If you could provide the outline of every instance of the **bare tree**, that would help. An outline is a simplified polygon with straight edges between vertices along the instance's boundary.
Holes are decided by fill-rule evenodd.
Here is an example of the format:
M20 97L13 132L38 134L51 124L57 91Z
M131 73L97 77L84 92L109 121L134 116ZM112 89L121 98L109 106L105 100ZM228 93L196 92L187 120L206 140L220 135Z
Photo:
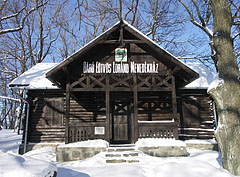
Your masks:
M0 65L1 87L7 91L3 92L1 89L0 94L9 98L11 95L10 91L7 88L9 82L24 72L29 68L36 64L48 59L51 62L51 52L55 52L53 47L58 38L60 31L59 25L56 23L63 5L64 5L64 2L58 3L51 2L48 0L44 2L41 0L39 1L27 1L25 6L25 1L15 2L9 2L5 8L8 7L5 14L21 11L21 13L8 19L7 23L4 24L4 27L8 26L12 29L13 26L22 26L22 19L25 14L28 14L24 21L24 25L21 30L10 31L1 35L0 42ZM3 105L4 115L8 115L8 123L11 123L7 127L13 128L16 121L16 117L15 112L17 104L8 100L6 105L4 100ZM36 10L32 11L31 10L32 8L39 6ZM20 104L21 108L23 108L23 104ZM43 4L40 7L39 4Z

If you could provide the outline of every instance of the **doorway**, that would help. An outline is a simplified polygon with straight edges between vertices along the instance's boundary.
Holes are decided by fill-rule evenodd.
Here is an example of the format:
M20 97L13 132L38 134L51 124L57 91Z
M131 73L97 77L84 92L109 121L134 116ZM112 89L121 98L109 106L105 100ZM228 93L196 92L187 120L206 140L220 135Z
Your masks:
M132 105L132 94L128 93L113 93L115 94L111 94L111 102L112 122L112 136L111 143L114 144L129 144L131 141L131 125Z

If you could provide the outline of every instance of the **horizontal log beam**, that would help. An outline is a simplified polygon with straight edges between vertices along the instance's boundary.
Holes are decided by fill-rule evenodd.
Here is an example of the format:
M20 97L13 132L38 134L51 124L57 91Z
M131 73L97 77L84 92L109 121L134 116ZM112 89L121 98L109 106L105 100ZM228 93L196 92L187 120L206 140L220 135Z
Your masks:
M122 42L126 44L127 43L136 43L134 44L139 43L145 43L143 41L139 40L123 40ZM103 43L110 44L120 44L120 41L118 40L106 40L104 41L103 42Z

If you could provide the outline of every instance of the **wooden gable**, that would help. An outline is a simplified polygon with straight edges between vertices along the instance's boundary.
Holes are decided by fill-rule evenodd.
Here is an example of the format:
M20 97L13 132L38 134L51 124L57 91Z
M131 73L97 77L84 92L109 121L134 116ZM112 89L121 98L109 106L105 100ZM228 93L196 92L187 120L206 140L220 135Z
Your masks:
M199 77L198 74L179 61L172 55L163 49L157 44L143 34L139 31L124 21L120 21L111 28L92 41L69 57L61 63L46 74L47 78L49 79L61 88L65 88L67 81L73 83L80 80L84 82L84 78L81 77L84 73L84 67L89 67L90 69L93 63L95 68L98 62L103 65L103 71L96 73L96 68L93 72L94 75L99 74L95 77L100 77L104 74L114 74L114 68L115 49L119 47L127 49L127 55L129 67L132 63L136 64L140 63L144 64L144 62L155 64L157 64L158 70L156 76L160 76L175 75L176 88L182 87ZM105 72L108 63L111 64L111 72ZM146 76L143 76L139 78L148 80L144 84L151 84L152 81L146 79ZM126 77L130 72L128 73L117 73L123 76L121 77ZM125 79L125 81L131 84L132 81ZM143 73L138 73L138 75L144 75ZM134 70L130 73L134 75ZM149 76L149 72L144 74ZM101 85L100 81L97 83ZM161 78L159 81L163 79Z

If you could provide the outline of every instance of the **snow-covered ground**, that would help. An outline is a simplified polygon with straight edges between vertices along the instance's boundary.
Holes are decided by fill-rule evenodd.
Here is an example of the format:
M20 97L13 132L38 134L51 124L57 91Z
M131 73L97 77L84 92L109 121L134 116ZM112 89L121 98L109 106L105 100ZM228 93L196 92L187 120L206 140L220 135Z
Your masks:
M69 162L56 162L56 156L55 149L51 148L43 148L31 151L22 156L17 154L17 148L21 141L21 137L9 130L0 130L0 177L15 177L13 176L22 177L36 177L51 176L46 172L57 170L57 177L131 177L187 177L185 176L194 177L233 177L232 175L221 167L221 159L219 153L214 151L204 151L193 149L187 149L190 154L188 157L179 157L159 158L146 155L140 152L138 157L139 163L123 164L107 164L105 154L104 152L85 160Z

